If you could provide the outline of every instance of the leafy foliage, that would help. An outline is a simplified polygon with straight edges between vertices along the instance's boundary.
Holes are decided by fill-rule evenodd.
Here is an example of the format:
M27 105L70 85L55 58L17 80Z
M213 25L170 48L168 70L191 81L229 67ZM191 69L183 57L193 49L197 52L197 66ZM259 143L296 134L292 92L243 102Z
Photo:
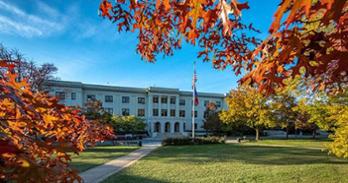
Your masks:
M145 132L146 124L142 118L140 118L133 116L113 116L111 120L111 124L117 133L117 134L122 133L131 133L133 134Z
M346 61L348 57L348 29L347 24L348 18L348 1L344 0L304 0L300 1L294 0L283 0L280 4L269 31L271 35L253 52L254 64L254 68L247 74L243 77L242 82L251 83L258 83L259 89L268 93L273 92L275 88L285 86L284 79L289 78L293 78L300 75L310 80L309 85L314 89L325 90L323 89L335 90L339 89L348 84L347 76L348 72L346 65Z
M241 86L236 90L232 90L226 100L228 106L228 110L222 112L220 117L223 123L240 125L244 124L251 128L255 129L256 133L256 140L259 140L260 136L259 137L260 130L266 127L271 127L276 126L271 118L271 114L269 106L267 104L267 98L262 95L263 94L258 93L257 89L251 87L245 86Z
M339 157L348 158L348 99L348 91L346 88L345 92L338 94L340 95L331 96L329 99L329 105L327 106L327 110L330 115L328 118L329 118L330 122L334 122L334 125L328 127L332 127L328 129L334 130L334 134L330 136L334 141L333 143L329 144L330 152L334 154Z
M110 19L117 26L119 31L132 31L137 33L139 41L137 47L137 52L145 59L151 62L155 62L155 58L157 54L172 55L175 49L180 49L183 41L194 45L198 45L201 49L197 55L205 61L212 61L216 68L225 68L227 65L234 64L235 72L239 73L242 68L241 61L247 61L251 54L250 46L256 46L257 42L256 38L247 36L246 31L256 31L252 25L246 25L242 23L240 18L242 10L249 8L248 3L240 3L236 0L232 0L228 1L224 0L187 0L183 1L171 0L156 1L138 0L117 0L114 4L107 0L103 0L100 6L101 15Z
M222 130L223 123L221 121L219 117L219 111L216 111L216 105L213 103L208 103L208 104L204 113L205 113L203 128L208 131L212 132L216 134L220 133Z
M172 55L174 50L181 48L183 39L192 44L197 44L202 49L197 55L205 61L212 61L215 68L225 68L229 65L233 67L236 74L240 74L243 68L247 74L241 79L242 83L257 84L260 91L267 93L273 93L275 88L286 86L283 79L292 78L300 75L310 79L310 85L315 89L335 89L347 84L348 71L345 62L347 56L348 34L347 29L348 2L344 0L305 0L301 1L291 0L283 0L274 15L274 19L269 30L270 34L259 46L256 38L247 36L249 31L258 31L251 25L247 26L241 22L241 11L250 7L245 3L239 3L235 0L188 0L182 1L172 0L156 1L134 0L118 0L113 4L107 0L103 0L100 6L101 15L107 17L117 25L119 31L127 31L131 30L138 33L139 42L137 48L137 52L148 61L153 62L157 54L162 53L166 55Z
M89 121L90 120L96 120L104 124L110 124L112 119L112 114L109 113L104 110L102 106L102 102L98 100L88 100L85 105L84 110L83 108L83 113Z
M102 126L96 121L90 121L86 120L79 110L67 107L59 104L57 99L49 96L45 93L32 91L30 86L25 78L19 79L14 69L16 66L11 64L7 61L0 61L0 128L0 180L5 181L14 180L18 182L66 182L81 181L76 171L71 169L69 166L70 157L67 153L68 151L78 153L84 150L86 145L92 145L99 141L112 136L112 128L107 126Z

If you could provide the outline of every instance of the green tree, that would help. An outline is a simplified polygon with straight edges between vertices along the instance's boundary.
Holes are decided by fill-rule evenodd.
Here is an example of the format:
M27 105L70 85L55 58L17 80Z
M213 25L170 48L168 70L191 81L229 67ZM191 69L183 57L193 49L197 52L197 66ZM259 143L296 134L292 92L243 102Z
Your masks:
M241 125L243 124L255 130L256 134L255 140L260 140L260 132L263 128L276 126L273 120L271 120L271 113L270 108L267 104L267 98L262 95L263 94L258 93L257 89L251 87L243 86L236 90L232 90L229 95L226 99L228 106L228 110L221 112L220 117L223 123L237 125Z
M208 103L208 104L204 113L204 121L203 128L209 132L213 132L214 134L218 134L222 132L223 126L223 124L219 117L219 111L217 111L217 108L215 104L213 103Z
M97 120L101 123L105 124L110 123L112 116L113 115L107 112L106 112L102 106L102 102L98 100L92 99L91 99L86 102L83 112L87 119L92 120Z
M111 119L111 124L117 133L131 133L133 134L145 132L146 124L142 118L140 118L133 116L113 116Z

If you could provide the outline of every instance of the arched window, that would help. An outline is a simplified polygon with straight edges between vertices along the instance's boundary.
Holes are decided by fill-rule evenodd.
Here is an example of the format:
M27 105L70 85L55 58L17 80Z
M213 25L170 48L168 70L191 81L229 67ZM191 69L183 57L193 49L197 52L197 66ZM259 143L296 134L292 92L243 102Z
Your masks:
M161 126L160 122L156 122L154 128L154 132L158 132L156 133L160 132Z
M174 131L176 132L180 132L180 123L178 122L176 122L174 126Z
M166 122L165 125L165 132L168 133L170 132L170 122Z

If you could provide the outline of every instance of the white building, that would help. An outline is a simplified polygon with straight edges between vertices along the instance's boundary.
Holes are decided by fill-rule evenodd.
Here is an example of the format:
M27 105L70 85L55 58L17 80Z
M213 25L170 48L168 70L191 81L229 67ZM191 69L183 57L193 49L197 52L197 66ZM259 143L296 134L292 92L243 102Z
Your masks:
M143 88L108 86L89 84L85 84L80 82L58 81L47 81L45 85L50 95L54 95L60 98L62 103L68 106L83 106L89 98L101 101L104 109L109 112L116 115L134 115L143 118L147 124L147 129L150 136L155 137L186 135L191 135L192 121L192 92L188 91L180 91L179 89L155 87ZM205 105L210 102L216 103L218 109L227 108L224 100L225 96L224 94L212 93L202 93L198 92L199 105L195 107L195 130L197 134L201 134L205 132L203 128L204 112L206 108Z

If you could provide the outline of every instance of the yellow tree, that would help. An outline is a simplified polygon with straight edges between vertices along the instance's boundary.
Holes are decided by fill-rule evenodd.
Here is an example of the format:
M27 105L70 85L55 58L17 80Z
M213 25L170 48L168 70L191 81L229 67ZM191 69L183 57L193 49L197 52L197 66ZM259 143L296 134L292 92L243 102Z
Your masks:
M330 121L334 121L334 129L330 129L334 131L334 135L333 133L330 137L334 140L330 145L329 143L329 148L330 152L339 157L348 158L348 91L346 87L346 91L340 94L329 98L329 104L327 107L327 109L330 115L329 118Z
M239 125L243 124L255 130L256 134L255 140L260 140L260 131L264 128L269 127L273 127L275 124L273 120L271 120L271 114L269 106L267 104L268 99L261 94L254 88L245 86L241 86L236 90L232 90L226 100L228 106L228 110L221 112L220 117L223 123Z

